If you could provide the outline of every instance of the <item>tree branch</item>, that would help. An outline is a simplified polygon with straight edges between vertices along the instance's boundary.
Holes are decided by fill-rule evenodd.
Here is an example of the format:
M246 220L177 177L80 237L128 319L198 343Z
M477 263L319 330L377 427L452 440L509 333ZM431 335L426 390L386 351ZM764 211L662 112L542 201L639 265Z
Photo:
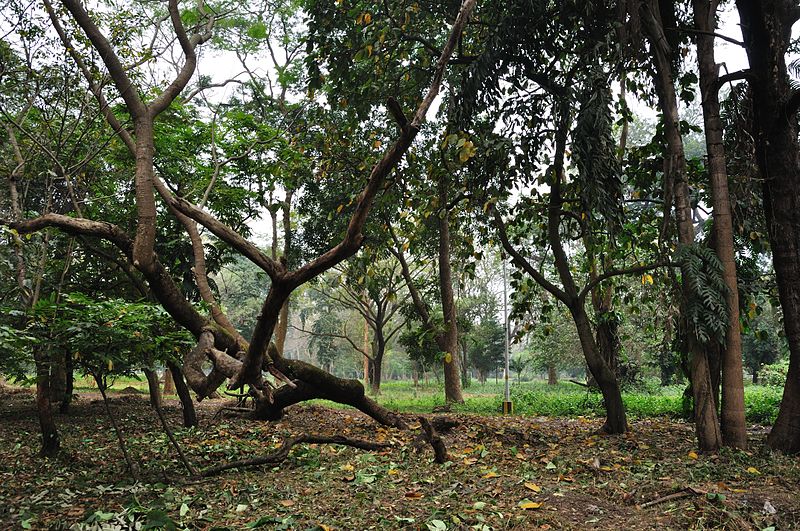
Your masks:
M497 227L502 246L509 254L516 265L522 269L534 279L539 284L559 300L568 306L573 302L567 294L548 280L537 270L513 247L508 238L505 225L499 212L495 209L494 214L495 226Z

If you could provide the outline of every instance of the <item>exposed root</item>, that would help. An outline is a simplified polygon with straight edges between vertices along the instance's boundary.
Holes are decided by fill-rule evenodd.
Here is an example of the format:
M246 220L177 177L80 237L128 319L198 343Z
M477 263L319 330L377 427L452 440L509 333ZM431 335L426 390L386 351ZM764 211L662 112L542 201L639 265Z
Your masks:
M449 460L446 445L441 437L434 428L430 421L426 417L420 416L418 418L423 430L424 438L431 446L434 452L434 461L439 464L442 464Z

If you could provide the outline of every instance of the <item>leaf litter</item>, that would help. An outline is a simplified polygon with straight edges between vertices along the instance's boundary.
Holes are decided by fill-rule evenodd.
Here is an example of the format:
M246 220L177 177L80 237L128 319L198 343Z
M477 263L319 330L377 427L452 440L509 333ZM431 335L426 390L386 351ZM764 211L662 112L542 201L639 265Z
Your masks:
M419 432L380 427L358 411L313 405L293 406L279 422L264 422L235 417L211 419L223 401L204 401L199 408L201 428L179 430L181 414L178 402L166 399L164 409L189 459L199 468L268 453L297 434L337 435L389 443L388 449L372 452L334 445L299 444L280 465L227 471L216 478L187 478L143 396L113 403L134 459L141 464L142 482L134 483L126 474L124 463L99 404L85 396L75 403L72 414L57 416L64 451L57 460L38 459L38 433L32 394L18 393L0 398L0 529L301 529L305 530L396 529L476 529L482 531L505 529L784 529L800 527L800 459L769 454L763 450L764 430L752 429L749 452L726 450L710 455L696 453L692 425L660 418L632 421L630 434L609 437L597 433L601 420L590 418L565 419L448 414L450 428L442 436L451 459L442 465L434 463L431 447L422 441Z

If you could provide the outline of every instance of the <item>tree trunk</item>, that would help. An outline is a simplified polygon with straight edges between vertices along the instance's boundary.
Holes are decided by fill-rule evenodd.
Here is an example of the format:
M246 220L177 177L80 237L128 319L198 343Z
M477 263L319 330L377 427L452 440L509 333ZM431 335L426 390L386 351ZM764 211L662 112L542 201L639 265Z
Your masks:
M60 448L60 440L56 425L54 420L50 398L51 393L50 386L50 373L46 356L39 345L34 348L34 358L35 362L37 379L36 386L36 402L37 410L42 436L42 443L40 451L40 456L47 457L52 457L56 456Z
M742 347L739 317L739 302L731 209L718 94L718 70L714 56L714 38L712 34L716 29L717 0L693 0L695 24L699 32L697 36L697 49L708 164L713 206L713 229L715 237L717 254L722 264L725 283L727 287L728 321L722 360L722 399L720 419L723 444L743 449L747 446L742 361Z
M655 68L653 78L664 119L664 133L667 145L664 161L665 195L671 191L675 199L675 213L679 242L683 245L694 245L694 229L692 218L683 142L680 132L679 116L671 60L674 51L670 50L661 20L658 0L651 0L642 10L645 26L650 42ZM721 438L711 384L707 354L703 347L696 339L692 330L686 327L687 349L691 357L692 384L696 430L700 449L706 451L715 451L721 444ZM683 309L692 295L688 283L683 284ZM682 310L682 320L688 314Z
M454 298L450 252L451 246L449 223L449 213L447 209L447 181L443 176L438 183L439 205L443 210L439 217L439 254L438 258L439 272L439 282L445 329L440 346L444 354L445 398L447 402L463 403L458 354L458 337L456 307Z
M66 378L66 386L64 396L59 409L59 412L63 414L68 414L74 392L74 362L72 354L69 350L65 350L64 354Z
M583 306L575 303L570 309L575 324L586 361L591 373L598 385L603 396L606 413L606 421L602 429L608 433L619 434L627 432L627 423L625 410L618 381L616 375L598 352L592 331L590 322Z
M198 422L194 406L189 389L184 380L182 372L179 366L169 361L167 365L175 385L175 389L178 395L182 405L184 423L184 427L190 427L197 426Z
M50 400L53 402L61 402L65 399L67 384L67 377L65 353L62 349L51 349L49 356L50 361L49 365L50 375Z
M163 382L163 390L162 394L165 396L170 396L175 395L176 388L172 372L169 368L164 369Z
M383 335L381 324L382 320L377 320L378 326L377 330L375 332L375 338L373 352L373 356L370 388L373 395L380 395L380 389L382 378L382 368L386 345Z
M551 363L547 365L548 385L558 385L558 374L556 368L554 364Z
M752 384L756 385L759 383L758 374L758 370L754 369L753 368L752 375Z
M289 266L292 249L291 208L291 203L294 191L290 189L286 191L285 201L282 206L283 227L284 237L283 263ZM287 299L281 308L278 324L275 333L275 341L276 347L281 354L283 354L289 325L289 299Z
M787 341L790 352L789 369L778 416L767 441L768 447L787 453L800 453L800 144L798 144L797 97L790 85L785 58L791 35L792 26L798 19L797 2L790 0L766 0L759 2L736 0L750 66L751 86L753 92L756 157L763 182L763 202Z
M155 370L148 368L144 368L143 371L144 372L148 383L149 397L150 403L153 408L159 408L162 402L161 393L158 375Z

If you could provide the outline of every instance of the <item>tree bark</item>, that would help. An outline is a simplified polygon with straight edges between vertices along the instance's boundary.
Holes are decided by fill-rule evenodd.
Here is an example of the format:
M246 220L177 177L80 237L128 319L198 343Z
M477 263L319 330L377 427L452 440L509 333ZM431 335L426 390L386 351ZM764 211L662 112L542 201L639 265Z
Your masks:
M550 363L547 367L548 379L548 385L558 385L558 374L556 368L554 364Z
M756 156L763 183L763 202L782 312L785 333L790 352L789 369L778 416L766 442L770 448L787 453L800 453L800 146L798 142L797 95L791 88L785 58L791 38L792 25L798 20L798 4L791 0L765 0L758 2L737 0L746 50L750 64L754 109Z
M671 60L674 51L670 49L661 20L658 0L651 0L641 9L655 67L653 78L664 119L664 133L667 145L664 161L665 191L671 191L675 199L675 213L679 242L683 245L694 245L694 230L692 219L683 142L680 132L679 116ZM692 383L696 430L700 449L704 451L716 451L722 443L711 384L707 354L691 330L687 329L687 349L691 357ZM688 284L683 282L683 308L691 296Z
M697 47L700 87L704 120L708 165L713 207L713 228L716 244L715 249L723 267L724 280L727 287L728 323L722 360L722 399L720 419L723 444L743 449L747 446L742 361L742 345L739 318L739 302L731 208L718 94L718 69L714 56L714 36L718 0L693 0L695 25L700 32L697 36Z
M175 385L175 389L181 402L184 422L184 427L190 427L197 426L198 422L194 406L189 389L184 381L183 374L179 366L169 361L167 365Z
M145 374L148 384L149 398L151 406L155 409L161 407L162 399L158 375L155 370L148 368L144 368L143 371Z
M59 451L60 447L60 441L59 436L53 415L50 397L51 393L50 386L50 373L46 356L41 345L34 347L34 358L36 369L37 378L36 385L36 403L42 438L42 443L39 455L45 457L55 457Z
M63 398L58 411L63 414L68 414L74 393L74 362L72 354L70 351L66 350L64 354L65 360L66 384Z
M383 336L382 323L382 319L379 315L376 321L376 325L372 364L372 369L370 385L371 393L376 396L381 394L380 388L382 377L383 358L385 354L386 343Z
M458 351L458 337L456 307L454 298L450 252L451 248L447 189L447 182L445 178L441 178L438 185L439 204L442 209L439 219L439 254L438 258L439 272L439 283L444 320L444 330L440 347L444 353L444 364L445 398L447 402L464 403L461 385Z
M162 395L167 396L175 395L176 388L175 383L172 372L169 368L164 369L163 382L163 388Z

